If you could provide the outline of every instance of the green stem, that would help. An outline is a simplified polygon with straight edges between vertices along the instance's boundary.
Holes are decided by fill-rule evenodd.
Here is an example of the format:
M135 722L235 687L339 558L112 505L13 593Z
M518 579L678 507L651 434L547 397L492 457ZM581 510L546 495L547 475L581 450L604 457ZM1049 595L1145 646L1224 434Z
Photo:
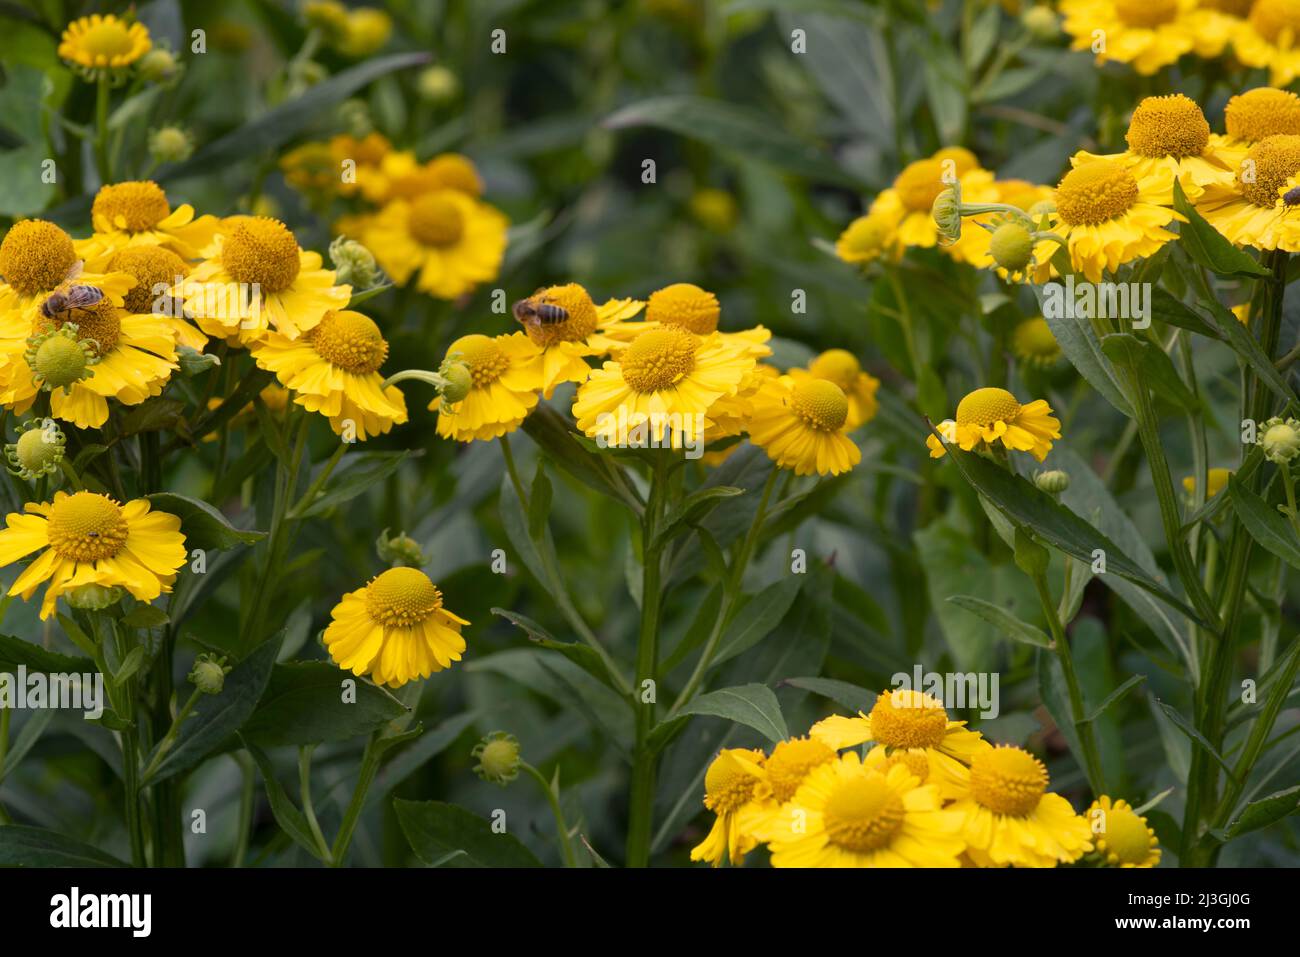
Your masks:
M234 757L240 767L242 782L240 794L240 803L235 846L231 856L230 868L242 868L248 851L256 793L256 778L254 764L246 751L240 751Z
M565 865L572 868L577 866L575 854L567 824L565 820L558 796L547 780L537 769L527 762L521 761L520 768L525 771L537 781L547 799L552 811L560 838Z
M377 746L379 739L379 732L375 732L368 740L363 754L357 782L330 853L331 866L340 867L345 862L347 852L366 801L366 797L378 771L380 750Z
M94 150L95 161L101 185L108 185L113 183L108 151L108 120L110 96L110 83L106 74L101 74L97 82L96 95Z
M330 866L334 864L330 847L326 841L315 814L311 790L311 756L315 746L309 745L299 748L299 773L300 795L304 816L317 846L317 854L323 862Z
M332 474L348 447L348 443L340 441L336 449L322 468L320 473L289 512L288 518L295 521L303 517L303 513L313 504L316 498Z
M303 413L294 447L287 463L280 461L277 466L276 483L271 524L267 537L266 564L257 579L244 638L251 648L264 638L264 621L278 581L284 553L287 548L292 523L290 519L290 502L296 489L310 423L309 415Z
M4 775L4 767L8 752L11 717L12 711L8 708L0 708L0 783L3 783ZM13 822L1 803L0 806L0 824L9 824Z
M1045 573L1041 572L1032 576L1033 582L1054 643L1054 650L1060 664L1067 688L1072 722L1080 742L1085 773L1094 796L1105 794L1103 768L1092 723L1084 720L1086 716L1084 701L1073 660L1072 652L1049 589Z
M625 861L629 867L648 867L652 831L656 776L657 756L648 743L655 719L655 701L657 696L658 636L661 606L661 547L654 545L664 505L668 458L663 452L655 456L649 498L641 529L642 561L641 621L638 635L633 702L635 713L635 746L629 798L629 823ZM649 700L643 698L649 691Z
M202 692L195 689L172 722L164 737L160 742L153 757L144 771L142 777L148 779L174 744L180 732L183 723L190 715L200 699Z

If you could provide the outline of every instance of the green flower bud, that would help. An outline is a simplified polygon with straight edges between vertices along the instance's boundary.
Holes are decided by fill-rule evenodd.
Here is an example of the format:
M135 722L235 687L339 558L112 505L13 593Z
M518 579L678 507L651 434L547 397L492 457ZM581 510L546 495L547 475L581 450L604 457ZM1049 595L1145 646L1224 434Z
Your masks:
M380 283L382 273L371 251L361 243L343 236L339 236L331 242L329 249L330 258L336 269L336 283L350 285L355 289L368 289Z
M421 567L427 560L418 542L402 533L389 537L386 527L376 541L377 550L381 559L393 566Z
M86 584L71 589L63 593L63 597L72 608L83 610L100 611L112 606L122 599L125 593L120 586L104 586L97 584Z
M1288 465L1300 452L1300 421L1291 418L1285 419L1274 417L1264 422L1264 428L1257 441L1262 448L1266 458L1280 465Z
M446 380L446 384L439 390L443 401L449 404L454 404L463 400L469 393L473 384L472 374L467 364L449 359L444 362L439 370L439 374Z
M520 748L517 739L509 733L497 731L483 737L473 750L471 755L479 761L472 770L483 780L503 786L517 778L520 762Z
M195 149L191 135L183 129L175 126L166 126L151 131L148 136L148 146L151 156L158 162L181 162L189 158Z
M1061 35L1057 16L1048 6L1036 5L1025 9L1021 15L1021 23L1034 38L1040 41L1046 42L1054 40Z
M357 139L363 139L373 131L374 127L369 108L365 101L356 98L352 98L342 102L338 108L338 116L341 125L350 135Z
M42 476L57 473L63 458L66 438L53 419L32 419L20 427L20 434L14 443L6 445L5 452L12 473L30 481Z
M1034 477L1034 483L1041 490L1050 494L1059 494L1068 489L1070 482L1069 474L1062 470L1049 470L1036 473Z
M178 361L181 373L187 377L195 376L211 368L221 365L220 358L215 354L200 352L186 345L177 345L177 351Z
M417 79L417 92L420 97L435 104L445 103L455 98L459 92L460 84L455 74L450 70L441 66L430 66L421 72Z
M999 226L992 234L990 242L990 252L997 264L1010 272L1018 272L1025 269L1033 258L1033 236L1025 226L1017 222L1009 221Z
M232 671L231 667L225 665L226 658L204 653L198 656L188 677L200 692L210 695L220 694L223 689L225 675Z
M940 245L953 245L960 237L962 225L960 184L952 184L937 195L932 206L932 215L937 227Z
M148 82L165 82L173 79L181 73L182 66L171 51L160 47L154 47L140 59L137 65L139 76Z

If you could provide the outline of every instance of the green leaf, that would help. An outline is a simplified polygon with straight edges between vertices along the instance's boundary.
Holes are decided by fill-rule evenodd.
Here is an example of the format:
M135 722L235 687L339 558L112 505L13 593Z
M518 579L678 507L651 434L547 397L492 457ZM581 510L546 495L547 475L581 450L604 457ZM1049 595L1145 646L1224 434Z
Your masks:
M196 765L212 752L218 749L239 730L253 713L268 683L283 636L282 632L256 648L226 676L222 693L215 695L204 695L191 716L182 726L175 743L150 776L142 782L146 785L167 779Z
M877 696L875 692L840 680L817 677L796 677L783 680L781 684L803 689L830 699L839 705L855 713L869 710Z
M535 475L529 493L528 528L530 536L535 540L540 538L546 529L553 498L552 487L544 469L545 457L539 456Z
M1185 411L1194 411L1200 407L1200 400L1191 393L1166 353L1154 344L1128 333L1108 334L1102 339L1101 346L1105 355L1115 363L1136 368L1142 382L1159 396L1172 402Z
M53 831L33 827L8 825L0 827L0 867L35 867L42 868L65 867L86 868L127 867L126 863L96 848Z
M113 676L114 683L121 686L136 673L145 662L145 648L140 645L131 650Z
M638 101L623 107L606 118L602 125L607 129L621 129L649 126L701 141L720 151L771 165L814 181L854 188L865 185L838 165L827 152L786 131L783 124L774 118L723 101L688 95L667 95Z
M121 623L132 628L152 629L164 626L169 622L169 616L163 610L152 605L144 604L138 604L122 617Z
M1127 694L1133 688L1145 681L1147 676L1142 674L1134 674L1107 696L1098 707L1082 719L1081 723L1093 722L1102 717L1105 712Z
M322 860L318 845L304 814L295 805L277 779L273 763L259 748L246 742L245 747L252 756L262 775L273 817L282 831L317 860Z
M1080 769L1085 768L1082 745L1072 718L1068 688L1058 658L1054 652L1039 650L1036 665L1039 694L1043 705L1065 739Z
M931 43L919 58L926 97L942 143L962 142L967 113L966 97L969 83L962 65L951 46L946 43L937 41Z
M382 799L410 775L426 765L452 744L482 716L476 709L446 719L433 728L424 732L410 746L403 749L382 768L366 797L366 806Z
M1195 262L1222 276L1250 278L1268 276L1269 272L1256 259L1234 245L1205 220L1187 199L1180 183L1174 182L1174 207L1188 221L1180 225L1179 232L1181 246Z
M1300 784L1274 793L1248 804L1232 823L1227 828L1225 833L1228 839L1233 839L1247 833L1264 828L1300 810Z
M0 668L13 668L24 665L30 672L53 673L94 673L98 671L96 664L88 657L69 656L49 651L37 644L12 636L0 635Z
M409 458L421 456L424 451L408 449L397 452L361 451L346 454L326 485L324 490L313 502L307 503L300 513L295 510L294 518L309 518L327 513L381 483L392 474Z
M663 526L652 539L651 549L657 549L695 526L715 508L725 500L744 494L745 489L728 486L710 486L699 489L688 496L668 517Z
M1132 419L1134 413L1119 381L1102 351L1096 336L1086 319L1074 314L1078 310L1049 307L1045 301L1049 287L1035 285L1034 291L1044 318L1066 357L1079 373L1115 408L1127 417ZM1063 300L1065 287L1058 285L1057 289Z
M55 716L55 708L43 708L31 711L16 738L12 741L3 761L0 765L0 781L9 776L38 741ZM106 708L104 714L109 714Z
M171 492L158 492L146 496L154 509L180 517L187 549L222 550L255 543L265 537L266 533L259 531L238 529L216 508L204 501Z
M1233 474L1229 479L1228 494L1235 513L1255 541L1261 546L1294 567L1300 568L1300 544L1292 527L1279 511L1253 492Z
M122 417L120 427L123 435L174 429L185 409L185 404L178 400L159 396L132 407Z
M252 714L240 729L243 737L262 746L317 744L326 741L343 741L366 735L405 715L408 711L390 692L327 662L312 661L278 664L273 668L266 689ZM344 702L342 685L345 680L355 681L355 702Z
M1158 598L1191 620L1208 627L1195 612L1131 559L1113 542L1092 525L1058 503L1031 483L972 452L963 452L954 445L947 445L947 451L970 483L1017 524L1032 528L1036 537L1089 564L1094 561L1094 552L1100 551L1105 557L1107 574L1117 574Z
M27 216L43 210L54 196L55 183L44 182L44 163L49 159L48 150L44 145L32 143L0 152L0 165L6 172L0 179L0 216L11 217Z
M802 576L788 576L750 598L729 623L722 637L712 667L739 655L756 645L775 629L794 602L802 583Z
M1176 728L1189 738L1195 746L1199 746L1222 767L1230 779L1234 778L1233 770L1224 758L1198 730L1176 709L1152 695L1155 703Z
M600 656L591 646L578 642L565 642L557 639L538 623L526 616L502 608L494 607L489 610L494 614L504 618L524 631L529 640L541 647L559 652L590 674L617 691Z
M775 743L790 737L776 696L768 686L757 683L722 689L696 697L681 709L681 714L711 715L724 718L753 728Z
M1203 319L1200 315L1162 287L1154 287L1151 300L1151 320L1153 326L1168 325L1184 329L1212 339L1223 340L1225 336Z
M975 597L966 595L956 595L948 598L948 601L976 615L995 627L1008 638L1027 644L1049 649L1053 647L1053 643L1049 637L1038 628L1022 620L1002 607Z
M453 867L541 867L541 862L512 833L495 833L490 822L461 807L437 801L420 802L398 799L392 802L401 827L417 857L426 864L441 862Z
M541 404L524 421L523 429L551 460L583 484L616 500L624 501L613 481L613 474L622 470L608 458L588 450L578 439L568 421L550 406Z

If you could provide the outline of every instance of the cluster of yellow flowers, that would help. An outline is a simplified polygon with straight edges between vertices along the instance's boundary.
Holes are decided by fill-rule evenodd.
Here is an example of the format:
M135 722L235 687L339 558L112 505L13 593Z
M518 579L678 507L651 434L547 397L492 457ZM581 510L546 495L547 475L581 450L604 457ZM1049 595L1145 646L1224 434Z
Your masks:
M846 349L828 350L803 368L781 371L759 360L771 355L769 331L760 326L736 332L719 332L721 306L714 294L690 283L675 283L652 293L646 301L616 298L598 306L584 287L570 283L541 289L520 305L523 330L493 337L474 333L451 343L444 368L461 364L469 372L463 389L445 392L430 405L439 411L438 434L461 441L491 440L517 429L542 397L549 398L562 383L578 384L572 408L579 430L605 446L681 448L747 435L779 466L799 474L839 474L860 461L860 451L847 434L875 416L877 382ZM588 363L609 356L598 369Z
M334 233L356 239L371 249L380 266L401 286L413 281L417 290L438 299L455 300L497 275L506 246L509 221L499 210L482 200L483 180L472 162L462 154L442 153L420 163L411 150L397 150L384 135L372 131L362 138L342 133L325 142L309 142L286 154L280 162L287 182L310 196L324 199L337 198L348 202L351 210L334 221Z
M1082 861L1093 866L1154 867L1162 854L1147 820L1123 801L1101 796L1080 816L1063 796L1048 791L1049 775L1042 762L1021 747L993 745L959 721L951 721L941 702L920 692L903 689L880 693L870 712L853 717L833 716L814 725L807 736L781 741L768 752L725 748L705 772L705 806L716 815L711 831L691 853L691 860L738 864L761 843L769 847L773 867L1053 867ZM863 758L856 749L868 742L874 744Z
M1140 74L1151 75L1189 53L1206 60L1230 54L1247 67L1268 68L1273 85L1287 85L1300 74L1300 50L1294 42L1300 28L1300 12L1290 0L1062 0L1063 28L1073 38L1072 49L1093 51L1099 64L1112 61L1130 64Z

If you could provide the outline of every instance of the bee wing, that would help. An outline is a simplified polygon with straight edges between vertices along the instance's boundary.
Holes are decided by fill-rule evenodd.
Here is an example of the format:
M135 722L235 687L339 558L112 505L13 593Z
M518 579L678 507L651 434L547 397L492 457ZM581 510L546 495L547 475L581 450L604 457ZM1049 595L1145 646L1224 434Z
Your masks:
M69 305L73 308L91 306L102 300L104 295L102 291L96 287L84 285L80 285L72 288L69 293L68 298Z
M84 269L84 260L77 260L69 269L64 281L72 281L80 277Z

